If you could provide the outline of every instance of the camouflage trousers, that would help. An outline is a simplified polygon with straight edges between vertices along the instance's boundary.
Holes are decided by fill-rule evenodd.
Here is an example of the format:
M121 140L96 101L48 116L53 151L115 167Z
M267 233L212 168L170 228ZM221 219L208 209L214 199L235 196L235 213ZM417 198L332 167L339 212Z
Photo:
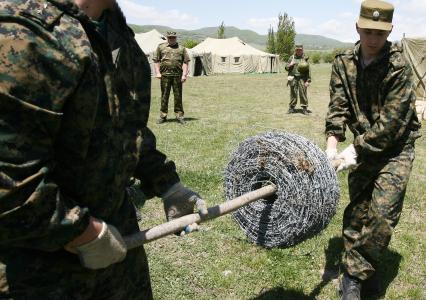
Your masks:
M169 100L171 90L173 89L174 101L174 111L177 117L183 117L184 113L182 99L182 89L183 85L181 81L181 76L161 76L161 103L160 116L163 118L167 117Z
M294 108L297 104L297 97L299 96L301 106L305 108L308 108L307 88L304 83L306 81L301 78L295 78L289 83L290 89L290 102L289 106L290 108Z
M130 299L145 300L153 300L147 257L143 247L139 247L128 252L124 261L99 270L91 270L82 267L77 255L61 250L53 252L40 251L33 249L0 249L0 299L29 300L90 300L94 299L115 300L126 300ZM106 221L117 226L124 236L139 230L133 206L130 202L126 202L121 209L121 213Z
M366 279L374 273L379 262L382 254L389 244L393 230L398 223L401 213L405 194L414 158L414 148L413 144L407 144L399 153L386 158L362 160L358 167L349 174L349 185L350 203L345 209L343 221L343 231L344 251L342 259L343 266L349 274L362 280Z

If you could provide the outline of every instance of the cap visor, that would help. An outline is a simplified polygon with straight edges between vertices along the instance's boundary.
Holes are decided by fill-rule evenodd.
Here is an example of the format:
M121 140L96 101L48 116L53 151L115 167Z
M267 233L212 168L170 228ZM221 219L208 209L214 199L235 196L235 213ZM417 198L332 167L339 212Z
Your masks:
M388 31L392 30L392 24L387 22L377 21L375 21L361 17L360 17L357 23L359 28L366 29L374 29L379 30Z

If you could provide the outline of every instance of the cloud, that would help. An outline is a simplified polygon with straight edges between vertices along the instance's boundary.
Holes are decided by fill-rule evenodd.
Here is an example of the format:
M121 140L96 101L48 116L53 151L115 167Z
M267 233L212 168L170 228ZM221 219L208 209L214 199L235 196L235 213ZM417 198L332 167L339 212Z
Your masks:
M198 25L199 21L198 17L182 12L176 9L161 11L154 7L141 5L131 0L117 0L124 13L129 23L142 24L147 24L169 26L176 28L189 28Z
M271 26L275 29L277 25L278 21L278 17L270 17L268 18L250 18L246 23L249 28L253 30L262 34L265 34L270 27Z

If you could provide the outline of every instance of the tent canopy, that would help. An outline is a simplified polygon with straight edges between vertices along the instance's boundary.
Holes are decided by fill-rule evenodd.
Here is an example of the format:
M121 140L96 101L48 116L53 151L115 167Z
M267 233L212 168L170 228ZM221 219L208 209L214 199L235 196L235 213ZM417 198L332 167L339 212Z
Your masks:
M413 69L416 88L417 100L422 101L426 101L426 38L403 38L402 41L405 56L410 63Z
M156 50L159 44L166 42L168 40L162 34L155 29L145 33L139 33L135 34L135 38L138 44L147 56L151 56L152 58L152 55Z
M253 73L278 72L278 55L270 54L257 49L245 43L237 37L232 37L234 38L222 39L209 38L190 50L191 55L197 55L208 54L209 58L208 64L204 68L211 73Z

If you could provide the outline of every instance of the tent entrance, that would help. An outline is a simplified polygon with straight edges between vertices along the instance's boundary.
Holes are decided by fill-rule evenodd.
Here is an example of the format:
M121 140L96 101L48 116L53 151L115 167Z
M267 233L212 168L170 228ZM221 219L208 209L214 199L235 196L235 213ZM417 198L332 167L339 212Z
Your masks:
M194 62L194 72L193 76L198 76L205 75L206 73L204 69L203 64L201 58L201 57L197 56L199 57L194 57L195 61Z

